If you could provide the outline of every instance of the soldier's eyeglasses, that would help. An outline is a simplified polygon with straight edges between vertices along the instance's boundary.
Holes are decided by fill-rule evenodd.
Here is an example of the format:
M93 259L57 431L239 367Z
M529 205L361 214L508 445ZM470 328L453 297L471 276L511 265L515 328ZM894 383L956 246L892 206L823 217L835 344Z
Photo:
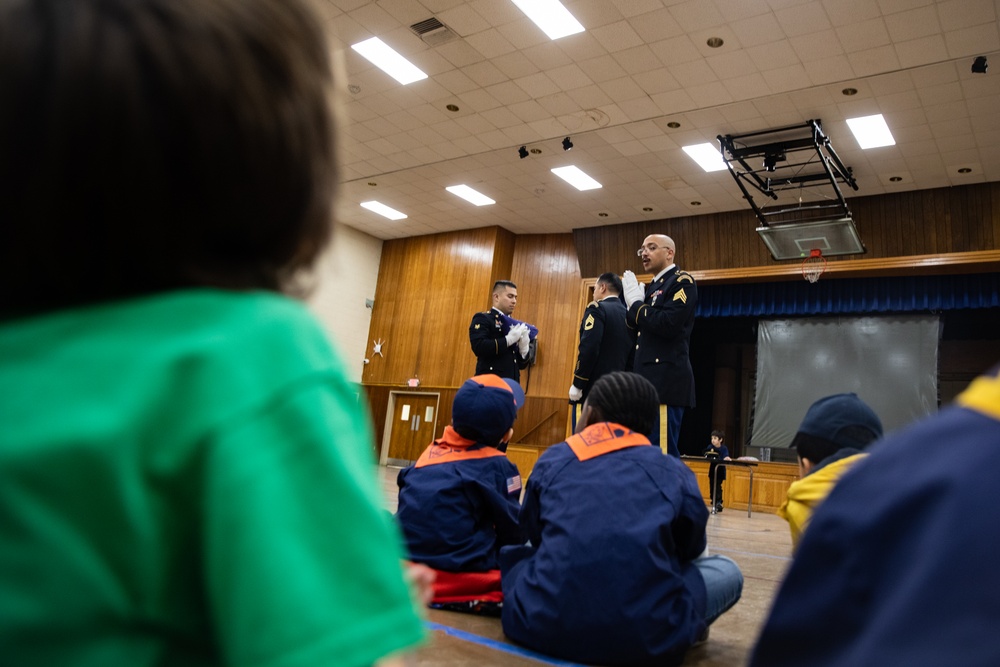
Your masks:
M667 246L648 245L641 248L636 251L637 256L641 257L644 251L651 253L661 248L667 248Z

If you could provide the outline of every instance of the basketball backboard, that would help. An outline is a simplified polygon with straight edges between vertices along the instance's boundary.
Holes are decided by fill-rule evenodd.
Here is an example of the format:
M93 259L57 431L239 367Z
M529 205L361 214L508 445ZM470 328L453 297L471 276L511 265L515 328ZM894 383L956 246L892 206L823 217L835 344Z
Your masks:
M809 257L812 249L819 249L824 257L865 253L866 249L859 236L852 218L846 217L840 219L807 222L803 223L776 224L758 227L757 231L775 260L803 259Z

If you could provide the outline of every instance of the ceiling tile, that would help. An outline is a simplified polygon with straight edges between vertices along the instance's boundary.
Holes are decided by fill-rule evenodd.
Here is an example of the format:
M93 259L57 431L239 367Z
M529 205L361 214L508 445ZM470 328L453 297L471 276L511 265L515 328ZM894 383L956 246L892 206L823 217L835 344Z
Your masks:
M630 75L653 70L662 66L661 63L650 48L646 46L640 46L615 53L613 56L620 66Z
M516 79L513 82L518 86L531 98L536 98L555 93L560 91L559 86L545 73L539 72L529 76Z
M517 48L512 44L496 29L491 29L468 36L466 40L470 46L478 51L484 58L491 59L514 52Z
M639 15L635 15L627 21L635 32L645 43L649 43L683 35L684 31L671 14L669 10L665 8Z
M335 0L322 13L335 32L347 73L340 161L344 185L337 215L343 222L383 239L496 224L519 233L566 232L577 227L747 209L729 173L704 174L680 149L685 144L717 141L717 135L796 125L818 118L839 154L857 173L861 196L1000 179L1000 77L970 73L972 58L985 54L1000 68L1000 39L996 0L574 0L566 5L585 22L586 32L552 41L510 3L493 0ZM428 72L430 78L403 87L347 47L376 33ZM862 152L848 131L845 117L883 112L896 138L896 145ZM432 49L409 30L410 23L435 15L462 36L456 41ZM548 171L570 159L605 185L591 193L577 193ZM444 186L470 180L499 201L497 205L476 209L445 193ZM398 222L383 221L357 204L373 197L395 206L411 217ZM540 151L520 160L516 150L521 146ZM559 144L568 135L576 146L567 154ZM707 46L710 36L724 40L720 49Z
M471 4L459 4L437 14L436 18L459 35L465 37L487 30L491 27L487 19L477 12Z
M822 4L810 2L782 9L775 12L777 20L787 37L793 37L806 35L830 29L832 25Z
M591 31L595 39L610 53L614 53L633 48L644 44L643 40L627 21L619 21L619 22L598 28Z
M793 38L788 41L802 62L809 62L815 60L833 57L843 54L843 49L841 43L834 30L831 29Z
M669 7L669 11L684 32L693 32L721 25L725 22L722 16L715 4L701 0L689 0Z

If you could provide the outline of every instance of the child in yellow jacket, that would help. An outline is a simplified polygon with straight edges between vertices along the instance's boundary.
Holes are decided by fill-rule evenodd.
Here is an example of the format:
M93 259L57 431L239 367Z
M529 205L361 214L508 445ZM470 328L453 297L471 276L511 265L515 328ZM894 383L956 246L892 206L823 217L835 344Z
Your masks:
M802 534L806 529L815 509L826 497L840 478L867 455L862 450L870 443L882 437L883 431L882 423L876 413L853 392L828 396L817 401L810 406L790 446L797 452L801 478L789 486L786 501L777 513L789 522L794 547L797 547Z

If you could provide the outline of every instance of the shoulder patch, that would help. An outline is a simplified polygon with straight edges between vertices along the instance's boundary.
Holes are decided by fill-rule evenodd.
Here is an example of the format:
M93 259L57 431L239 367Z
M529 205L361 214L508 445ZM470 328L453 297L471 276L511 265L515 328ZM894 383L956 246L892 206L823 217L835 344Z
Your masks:
M589 303L587 307L588 308L592 307L599 308L599 302L595 300Z
M682 271L678 271L677 276L677 282L685 282L692 283L694 282L693 278L689 273Z

